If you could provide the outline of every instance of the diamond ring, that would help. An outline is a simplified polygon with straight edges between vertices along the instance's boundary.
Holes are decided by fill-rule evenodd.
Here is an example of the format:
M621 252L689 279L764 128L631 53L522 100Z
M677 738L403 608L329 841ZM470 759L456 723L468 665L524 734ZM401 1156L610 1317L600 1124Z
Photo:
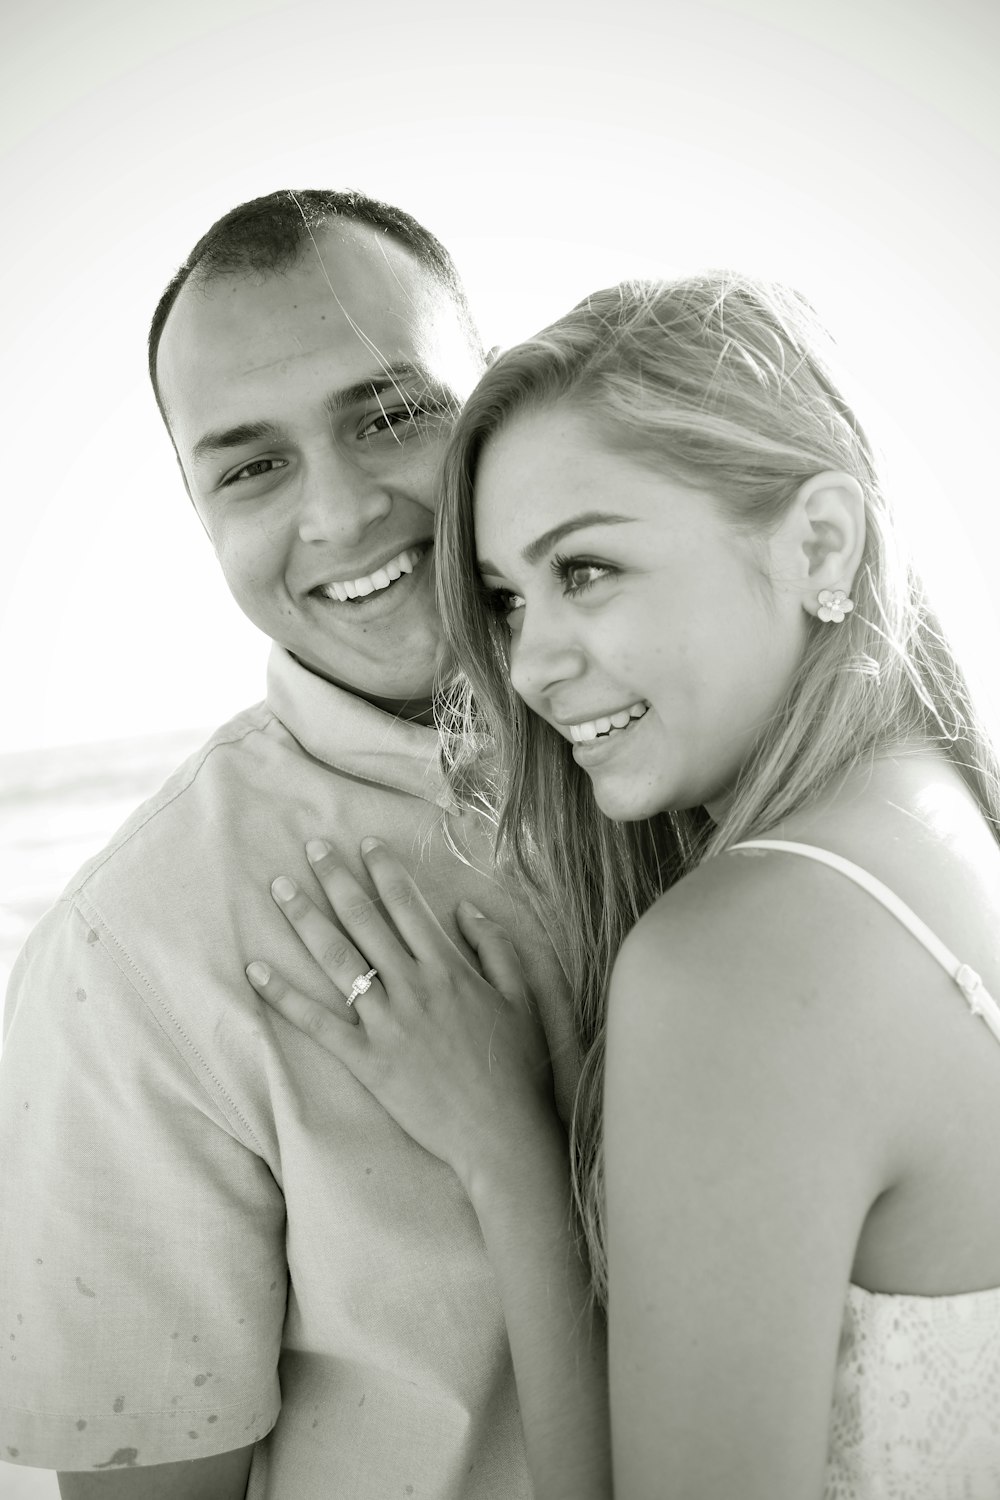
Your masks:
M377 976L377 969L373 968L366 973L359 976L355 979L350 992L346 999L346 1004L348 1008L352 1007L357 998L367 992L371 986L371 982Z

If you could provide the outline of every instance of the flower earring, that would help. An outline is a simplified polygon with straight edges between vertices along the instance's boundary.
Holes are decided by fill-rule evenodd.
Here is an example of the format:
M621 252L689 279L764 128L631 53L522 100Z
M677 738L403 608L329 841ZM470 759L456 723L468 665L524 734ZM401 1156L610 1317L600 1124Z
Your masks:
M843 589L831 590L824 589L818 593L818 617L822 622L838 624L842 623L846 615L854 609L854 602Z

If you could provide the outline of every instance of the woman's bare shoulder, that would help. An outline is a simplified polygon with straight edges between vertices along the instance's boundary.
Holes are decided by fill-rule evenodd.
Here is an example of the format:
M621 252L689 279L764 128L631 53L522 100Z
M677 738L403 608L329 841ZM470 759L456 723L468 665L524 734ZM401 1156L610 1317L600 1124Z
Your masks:
M800 857L748 850L729 852L709 859L659 899L642 917L626 939L614 968L610 996L609 1045L618 1056L680 1052L723 1074L731 1068L735 1088L742 1089L744 1064L752 1062L757 1087L770 1083L787 1094L784 1084L793 1073L806 1091L815 1086L830 1093L831 1107L843 1107L847 1090L897 1068L906 986L920 983L927 957L888 914L872 910L872 898L831 869ZM893 989L882 982L889 972L901 981Z
M802 860L769 857L765 851L735 850L708 859L661 896L633 927L619 955L619 964L681 977L723 980L734 972L746 980L750 962L769 980L788 972L789 948L807 960L810 953L822 956L834 940L829 932L828 888L820 871L817 877L803 879Z
M708 859L659 899L635 927L621 953L623 963L720 978L740 972L749 984L758 976L772 993L781 993L783 979L811 980L820 991L828 984L846 1006L846 986L898 993L900 983L880 984L880 979L910 976L925 987L937 977L926 954L907 929L881 909L875 897L840 871L795 852L736 848ZM837 797L793 817L766 836L829 852L872 876L926 922L953 951L979 952L988 963L1000 913L1000 849L955 768L932 757L882 761L842 787Z
M668 891L644 914L626 939L614 968L611 990L611 1033L631 1038L638 1047L657 1035L673 1046L683 1034L687 1045L699 1034L708 1046L722 1046L722 1032L759 1051L780 1034L784 1053L794 1035L805 1054L812 1048L819 1057L846 1023L842 1006L828 1004L855 980L857 965L853 945L843 942L844 921L830 919L841 893L834 887L824 889L825 870L802 872L801 861L757 857L750 851L713 857Z

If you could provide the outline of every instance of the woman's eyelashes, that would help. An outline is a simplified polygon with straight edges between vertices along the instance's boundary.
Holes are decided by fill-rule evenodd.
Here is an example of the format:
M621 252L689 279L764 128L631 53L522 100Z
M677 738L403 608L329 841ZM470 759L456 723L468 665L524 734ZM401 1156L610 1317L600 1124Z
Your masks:
M553 555L549 563L550 571L563 585L563 592L569 597L578 596L604 579L613 576L617 571L613 566L589 558L565 556L557 553Z
M483 587L483 595L487 608L493 613L502 618L507 619L513 613L524 606L524 598L513 591L502 587Z
M562 586L563 595L569 598L578 597L605 579L615 576L618 570L613 566L590 559L555 554L549 562L550 571ZM487 585L483 591L487 607L495 614L507 620L525 605L525 597L508 588Z

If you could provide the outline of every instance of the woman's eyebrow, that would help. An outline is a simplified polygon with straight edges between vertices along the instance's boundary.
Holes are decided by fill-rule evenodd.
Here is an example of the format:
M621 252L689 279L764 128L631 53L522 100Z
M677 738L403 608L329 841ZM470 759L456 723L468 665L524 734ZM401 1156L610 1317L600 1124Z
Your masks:
M589 511L580 514L544 532L522 550L521 557L527 563L533 565L562 540L574 531L595 526L607 526L631 523L637 518L611 513ZM481 573L491 573L499 576L501 570L487 560L480 560L478 564Z

